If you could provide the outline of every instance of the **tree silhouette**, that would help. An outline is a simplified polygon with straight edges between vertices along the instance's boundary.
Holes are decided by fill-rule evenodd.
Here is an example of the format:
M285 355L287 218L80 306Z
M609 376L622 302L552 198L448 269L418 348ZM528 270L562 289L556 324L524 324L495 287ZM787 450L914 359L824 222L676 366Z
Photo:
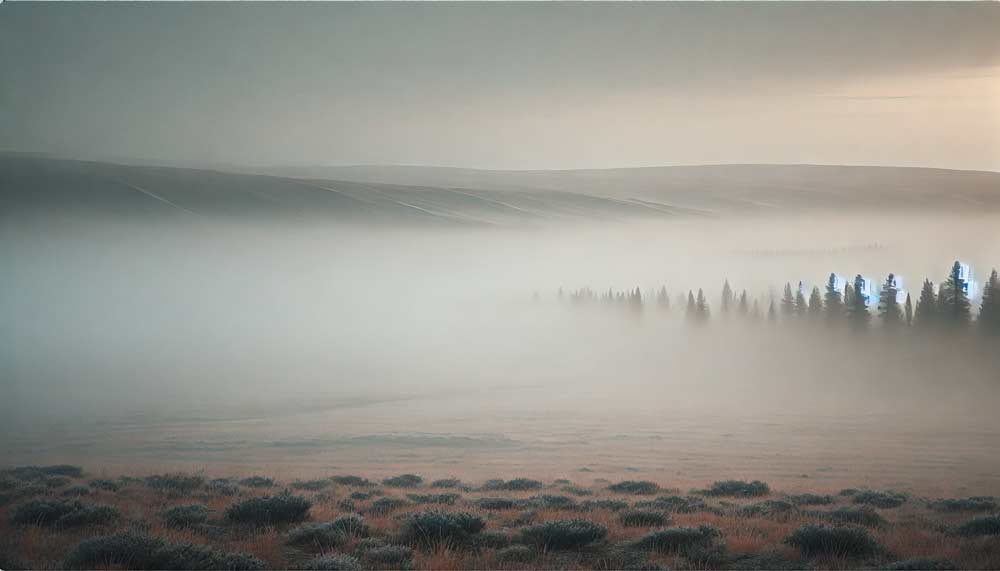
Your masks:
M908 291L906 298L904 307L905 319L907 326L912 326L913 322L913 306L912 306L910 293Z
M938 320L938 312L936 295L933 284L929 279L925 279L921 291L915 310L914 316L917 327L929 327L934 325Z
M725 282L722 290L720 307L721 313L728 314L731 308L733 301L733 293L727 278Z
M820 291L818 287L814 286L811 291L808 304L808 315L812 318L817 319L823 314L823 303Z
M783 295L781 302L781 312L783 317L787 318L793 315L795 311L795 300L793 296L790 284L786 282Z
M769 304L769 306L767 314L767 318L769 322L773 323L777 321L777 314L774 303L774 300L772 299Z
M670 299L665 286L661 286L661 288L657 296L657 303L660 308L664 310L670 310Z
M696 315L699 321L707 321L709 318L709 309L708 304L704 295L703 290L699 288L696 301Z
M741 293L738 300L737 309L738 313L742 316L746 316L749 311L749 307L747 295L745 288Z
M977 322L979 329L985 333L993 335L1000 335L1000 294L1000 280L996 269L993 269L989 279L984 286L981 306Z
M844 309L841 294L836 288L836 278L835 274L831 273L828 279L824 299L825 313L828 320L839 319L843 317Z
M850 297L850 302L847 306L847 312L848 318L853 327L858 330L867 328L871 317L867 307L867 297L864 293L865 280L860 274L855 277L853 287L845 291L845 300L847 297L846 292L851 292Z
M795 295L794 312L797 317L804 317L808 311L808 306L802 290L803 288L802 282L800 281L797 289Z
M692 291L689 289L686 310L686 316L692 320L696 319L696 305L694 296Z
M971 316L971 308L966 289L967 285L965 280L961 276L961 265L959 261L955 261L947 279L941 286L938 298L940 316L943 322L956 326L968 323Z
M879 316L884 326L888 328L895 328L902 324L902 314L897 299L897 293L896 280L894 274L890 273L881 288L878 308Z

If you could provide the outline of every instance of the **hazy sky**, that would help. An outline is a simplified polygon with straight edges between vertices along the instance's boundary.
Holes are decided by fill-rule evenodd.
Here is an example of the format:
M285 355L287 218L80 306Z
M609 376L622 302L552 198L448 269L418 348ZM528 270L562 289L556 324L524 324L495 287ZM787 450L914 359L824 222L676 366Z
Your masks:
M47 152L96 158L120 156L162 160L256 164L426 164L489 168L563 168L743 162L917 165L1000 171L1000 4L397 4L29 4L6 2L0 5L0 149Z

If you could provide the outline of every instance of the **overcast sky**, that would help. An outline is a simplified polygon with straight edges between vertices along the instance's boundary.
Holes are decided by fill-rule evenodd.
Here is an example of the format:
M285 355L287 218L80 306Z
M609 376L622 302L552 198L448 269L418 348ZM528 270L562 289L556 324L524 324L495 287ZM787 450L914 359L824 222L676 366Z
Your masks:
M0 149L47 152L88 158L123 157L200 163L283 164L417 164L509 169L578 168L717 163L807 163L905 165L1000 171L1000 4L364 4L30 4L7 2L0 5Z

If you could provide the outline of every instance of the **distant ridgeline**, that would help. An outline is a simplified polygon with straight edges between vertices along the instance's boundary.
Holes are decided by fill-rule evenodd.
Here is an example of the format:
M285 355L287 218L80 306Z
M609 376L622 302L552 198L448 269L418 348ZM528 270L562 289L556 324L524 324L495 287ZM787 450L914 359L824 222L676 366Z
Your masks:
M769 296L766 311L761 302L743 290L737 296L727 279L723 286L719 305L720 313L752 320L817 320L846 323L861 330L872 325L873 318L884 328L909 327L960 327L975 324L976 328L987 334L1000 335L1000 282L996 268L982 287L972 279L969 266L955 261L946 279L936 288L929 279L925 279L915 305L910 294L901 288L895 275L891 273L880 284L859 274L851 281L831 273L823 291L816 285L807 293L801 281L796 289L787 282L780 300ZM707 322L711 316L710 305L702 289L677 295L673 303L664 285L657 291L642 292L639 287L629 291L608 290L600 292L585 287L568 293L559 288L557 298L575 305L603 305L641 312L650 304L662 311L670 310L672 304L683 305L685 317L692 322ZM978 313L974 317L973 306L977 297L979 301Z

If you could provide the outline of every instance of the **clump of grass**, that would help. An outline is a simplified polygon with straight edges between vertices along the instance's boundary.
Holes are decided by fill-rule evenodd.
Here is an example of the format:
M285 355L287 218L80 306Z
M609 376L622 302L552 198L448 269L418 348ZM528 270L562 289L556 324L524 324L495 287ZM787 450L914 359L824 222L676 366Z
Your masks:
M39 480L45 487L53 489L65 486L71 484L71 479L66 477L60 476L54 476L50 477L45 477Z
M628 508L630 503L620 500L605 499L585 500L580 506L581 509L585 511L591 511L604 510L617 512Z
M172 543L142 532L130 531L86 540L77 545L65 559L63 566L68 569L88 569L114 567L139 570L176 569L204 570L223 569L234 571L256 571L265 569L264 561L244 553L224 553L205 546L182 543Z
M430 484L432 488L447 488L445 489L456 488L462 486L461 480L454 478L447 478L435 480Z
M519 501L513 498L495 497L487 497L476 500L475 505L481 509L493 511L501 511L514 509L520 505Z
M798 506L807 505L828 505L833 503L834 501L833 497L829 495L820 495L808 493L803 494L791 495L784 498L789 502Z
M475 536L476 541L475 545L480 548L500 549L509 546L512 541L510 535L504 532L495 530L484 530Z
M325 489L332 485L331 479L315 479L314 480L300 481L296 481L290 484L290 487L297 490L316 491L320 491Z
M372 514L382 515L387 514L410 505L408 501L400 498L390 497L383 497L373 502L368 508L368 512Z
M32 500L15 508L10 516L10 523L15 526L26 525L37 525L46 527L65 528L77 527L87 525L103 525L118 519L120 513L114 507L108 506L85 505L78 501L70 502L59 500Z
M408 494L407 496L409 500L416 504L426 504L449 505L453 505L461 497L459 494L449 493L443 494Z
M382 481L383 485L401 488L411 488L419 486L423 483L423 478L414 474L405 474L387 478Z
M275 486L276 482L272 479L264 476L254 475L239 480L239 484L246 487L257 488L270 488Z
M377 496L381 495L375 491L355 491L350 494L349 498L353 500L361 501L365 501Z
M591 496L595 494L592 490L573 485L568 485L561 488L562 491L571 494L578 496Z
M232 480L224 478L218 478L210 481L208 485L209 489L215 494L223 496L233 496L238 494L239 490L236 484Z
M868 490L859 492L853 496L853 503L867 505L885 509L899 507L907 500L906 495L891 491L881 491Z
M790 502L783 500L768 500L746 505L740 508L738 513L745 516L754 517L771 517L788 515L797 511L797 506Z
M369 530L362 516L357 514L349 514L336 519L328 525L346 535L355 536L364 536L368 534Z
M800 561L789 559L783 552L769 550L763 552L734 557L728 564L728 568L733 570L748 571L796 571L804 569L811 569L811 567Z
M721 537L721 533L717 528L705 525L695 527L675 527L652 531L637 540L634 545L638 549L673 553L698 547L708 547L714 544L717 539Z
M667 524L668 519L663 513L649 510L629 510L619 514L619 519L624 527L655 527L662 526Z
M997 503L993 497L983 496L956 499L941 499L934 501L928 503L931 510L942 512L982 512L993 511L997 509Z
M607 528L599 524L584 519L574 519L570 520L554 520L521 529L521 538L524 543L537 546L543 549L574 549L583 547L602 540L607 536Z
M1000 535L1000 515L993 515L991 516L983 516L974 518L959 526L954 530L958 535L966 537L972 537L992 535Z
M484 483L481 487L482 490L493 491L530 491L540 489L544 487L544 483L540 481L526 478L516 478L508 481L500 480L490 480Z
M707 490L703 492L706 496L721 497L754 497L765 496L770 493L770 487L764 482L757 480L749 482L738 480L715 481Z
M363 552L364 567L368 569L407 570L412 568L413 551L410 547L399 545L390 544L372 548Z
M495 562L502 565L507 564L521 564L530 562L537 557L537 552L524 545L511 545L511 546L500 549L495 552L493 557Z
M314 547L317 549L325 551L333 547L340 546L346 542L345 534L328 523L307 523L299 526L289 531L285 542L290 545L304 547Z
M607 486L609 490L616 493L640 495L652 495L658 492L660 488L656 483L649 481L637 481L627 480Z
M888 522L875 510L868 506L843 506L825 513L819 512L826 519L832 523L837 524L855 524L870 527L879 527L884 525Z
M286 491L278 495L247 499L229 506L225 512L225 519L235 523L261 525L268 525L277 523L296 522L305 519L311 507L311 502L304 497L292 495Z
M958 569L956 565L950 561L943 559L936 559L919 558L897 561L890 564L885 568L889 571L952 571Z
M534 496L526 500L525 504L535 508L546 509L575 509L577 505L574 499L567 496L544 494L538 496Z
M691 513L708 510L708 506L703 499L697 497L685 496L661 496L653 500L640 502L636 504L637 508L662 510L667 512L686 513Z
M168 492L179 494L188 494L196 490L204 485L205 481L203 477L197 475L177 474L164 474L160 475L155 475L145 478L146 485L159 491Z
M365 478L352 475L338 475L331 478L334 482L340 485L352 487L370 487L375 485L374 483Z
M88 496L91 492L90 488L86 486L82 485L74 485L62 491L60 495L64 497L79 497Z
M110 492L118 492L121 486L115 481L107 479L94 479L89 482L89 486L94 489Z
M430 548L442 545L452 546L467 544L473 536L481 531L485 526L485 521L477 515L465 512L424 511L410 514L404 518L400 532L400 536L404 542Z
M176 506L163 511L161 515L164 521L168 526L176 528L183 528L195 526L205 523L208 519L209 511L206 506L198 504L183 505Z
M828 556L854 558L864 557L881 554L884 550L875 537L865 528L856 526L831 526L819 524L809 524L796 530L783 541L787 544L799 549L804 557Z
M360 562L357 558L347 555L323 555L310 560L303 565L301 569L307 571L361 571L362 567Z

